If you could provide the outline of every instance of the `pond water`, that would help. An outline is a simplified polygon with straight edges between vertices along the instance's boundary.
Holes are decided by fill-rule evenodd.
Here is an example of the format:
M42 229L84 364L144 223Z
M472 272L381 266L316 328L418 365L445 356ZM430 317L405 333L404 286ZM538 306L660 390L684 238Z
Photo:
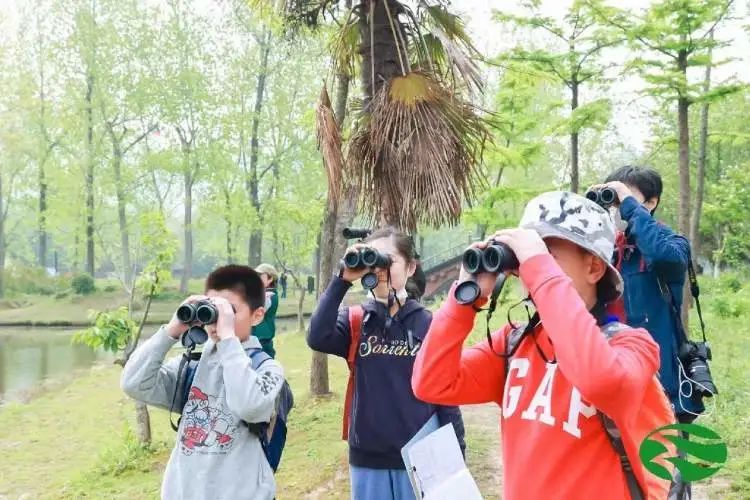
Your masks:
M71 339L75 329L35 327L31 328L0 327L0 402L26 400L32 392L44 382L68 376L79 370L88 368L98 362L110 362L114 360L114 356L101 350L94 350L84 345L72 344ZM297 327L296 319L277 319L277 334L289 331ZM152 334L148 325L144 330L144 336Z

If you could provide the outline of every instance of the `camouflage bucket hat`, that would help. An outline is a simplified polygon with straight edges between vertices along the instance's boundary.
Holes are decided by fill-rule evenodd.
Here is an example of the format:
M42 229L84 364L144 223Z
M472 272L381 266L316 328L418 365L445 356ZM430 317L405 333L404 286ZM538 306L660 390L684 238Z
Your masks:
M609 267L604 279L608 286L602 287L603 299L611 301L621 296L623 291L623 279L612 263L616 231L608 212L595 203L582 196L573 193L559 191L544 193L533 199L526 205L519 227L534 230L543 238L553 237L568 240L604 260Z

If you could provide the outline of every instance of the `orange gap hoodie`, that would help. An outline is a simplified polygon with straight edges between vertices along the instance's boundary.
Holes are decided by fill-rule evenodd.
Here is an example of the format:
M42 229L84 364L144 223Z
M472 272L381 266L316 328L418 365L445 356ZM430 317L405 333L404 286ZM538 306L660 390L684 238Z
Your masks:
M637 454L642 434L633 430L637 412L659 365L659 348L644 329L621 331L608 342L568 277L549 253L532 257L521 265L519 275L534 301L542 322L533 333L546 358L557 362L546 364L529 334L509 362L507 386L504 379L505 360L492 351L487 341L463 350L463 342L472 329L476 313L471 305L460 305L454 299L452 290L443 306L434 314L430 329L416 359L412 380L413 391L418 398L431 403L450 405L495 402L502 407L503 498L507 500L524 499L629 499L629 493L619 459L596 412L596 407L612 418L620 430L639 483L648 499L645 473ZM510 326L491 334L495 352L504 353L506 335Z

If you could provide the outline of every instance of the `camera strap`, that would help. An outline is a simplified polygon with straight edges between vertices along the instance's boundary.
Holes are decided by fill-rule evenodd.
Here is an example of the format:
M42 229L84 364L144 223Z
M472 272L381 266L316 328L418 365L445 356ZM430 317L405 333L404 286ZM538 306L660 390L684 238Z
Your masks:
M689 340L687 331L684 326L680 312L676 305L676 301L669 286L662 277L657 274L657 280L662 296L669 306L678 331L678 335L683 338L678 339L683 343ZM700 292L691 256L688 260L688 283L690 287L690 291L695 303L701 329L702 337L704 343L707 341L705 331L705 325L702 314L699 297Z

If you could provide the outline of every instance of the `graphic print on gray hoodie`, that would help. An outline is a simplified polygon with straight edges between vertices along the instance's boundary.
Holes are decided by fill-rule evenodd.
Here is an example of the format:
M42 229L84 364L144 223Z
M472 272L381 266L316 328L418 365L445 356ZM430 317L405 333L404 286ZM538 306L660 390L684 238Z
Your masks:
M269 422L274 410L276 397L283 383L283 371L279 363L272 359L265 361L256 373L245 350L260 347L259 340L251 335L245 343L233 338L214 343L210 340L206 343L182 415L178 431L178 438L173 449L163 478L161 496L166 499L234 499L269 500L275 497L275 483L272 471L256 435L250 432L243 422ZM121 381L122 390L130 396L149 405L169 409L177 382L177 375L181 355L165 361L165 357L176 341L162 328L134 352L123 371Z

